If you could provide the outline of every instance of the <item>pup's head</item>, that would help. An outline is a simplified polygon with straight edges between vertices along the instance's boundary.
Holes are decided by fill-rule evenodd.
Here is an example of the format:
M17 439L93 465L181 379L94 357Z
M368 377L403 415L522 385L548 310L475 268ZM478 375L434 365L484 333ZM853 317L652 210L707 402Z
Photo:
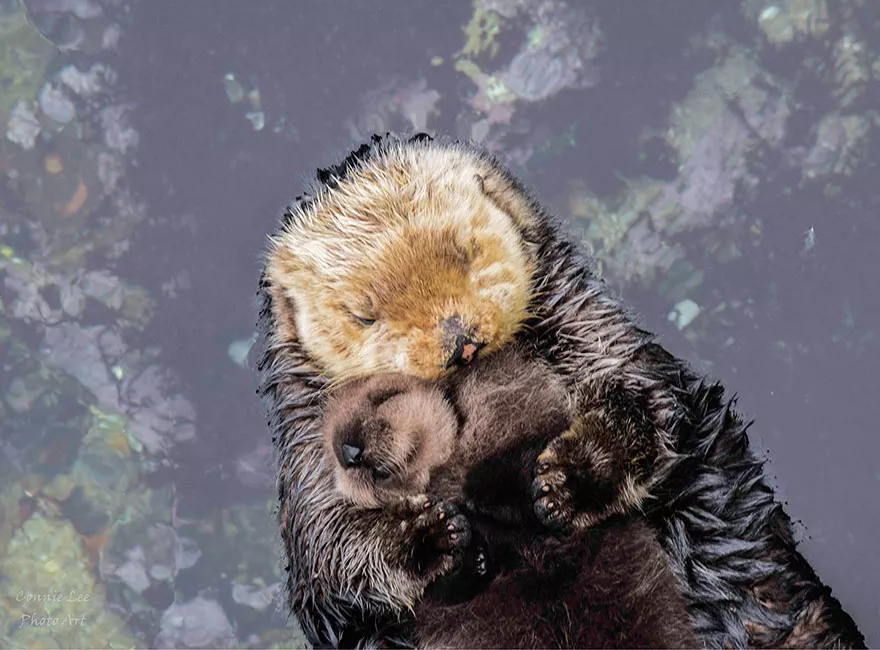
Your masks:
M465 149L453 146L400 144L348 169L344 177L318 192L313 201L294 209L283 231L273 240L266 268L280 337L297 338L321 372L332 377L355 376L380 371L397 371L431 379L471 360L478 353L487 354L508 343L527 318L534 270L533 247L522 234L531 209L520 193L492 163Z
M386 373L351 381L336 390L326 406L323 427L324 442L330 458L334 460L337 487L344 496L357 505L370 508L379 506L404 496L424 493L431 477L431 471L450 459L456 440L458 425L453 409L440 390L423 380L397 373Z

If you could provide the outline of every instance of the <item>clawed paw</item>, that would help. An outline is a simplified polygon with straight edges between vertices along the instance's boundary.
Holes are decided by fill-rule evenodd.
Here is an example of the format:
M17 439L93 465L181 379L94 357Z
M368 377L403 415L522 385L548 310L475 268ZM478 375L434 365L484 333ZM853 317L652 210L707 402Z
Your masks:
M569 529L572 524L574 516L573 496L568 484L567 468L558 462L551 443L538 459L536 475L531 487L535 515L542 524L552 529L562 531Z
M418 513L411 525L412 557L416 570L423 575L436 575L448 572L456 568L460 560L461 551L469 545L471 540L471 527L465 515L461 514L455 505L425 496L416 498Z
M573 528L582 528L592 525L607 516L610 508L618 496L623 477L614 474L612 462L594 441L595 433L588 425L596 429L596 421L592 420L581 421L574 427L550 442L538 458L535 476L531 489L535 515L542 524L554 530L568 532Z

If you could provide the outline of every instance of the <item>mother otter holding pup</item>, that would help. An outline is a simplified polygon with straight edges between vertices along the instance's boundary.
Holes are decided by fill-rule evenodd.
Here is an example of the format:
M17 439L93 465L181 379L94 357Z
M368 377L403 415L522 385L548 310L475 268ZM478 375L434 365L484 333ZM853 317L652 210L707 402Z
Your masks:
M718 385L709 385L656 343L594 274L588 258L495 158L472 146L417 136L409 140L376 138L333 168L320 171L314 193L297 198L272 240L261 282L262 386L279 459L280 527L288 561L291 607L312 643L324 646L392 644L377 621L412 608L435 577L408 571L408 551L392 543L400 514L355 507L334 485L334 469L325 457L320 425L330 388L346 380L391 370L427 380L443 378L476 355L489 356L516 341L553 369L572 399L599 393L612 384L624 403L642 404L651 424L647 431L620 425L601 432L576 424L547 444L534 469L535 510L544 524L563 535L641 509L657 531L701 642L710 647L865 647L858 629L795 548L790 521L762 479L761 465L750 452L744 426Z

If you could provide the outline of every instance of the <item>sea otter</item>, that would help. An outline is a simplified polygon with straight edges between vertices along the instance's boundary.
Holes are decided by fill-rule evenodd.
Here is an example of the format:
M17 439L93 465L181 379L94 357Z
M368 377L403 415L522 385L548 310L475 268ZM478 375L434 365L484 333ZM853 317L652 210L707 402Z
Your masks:
M762 465L750 451L744 425L719 385L710 385L656 343L594 273L591 260L494 157L473 145L436 140L422 134L409 139L377 137L334 166L319 172L315 190L296 199L271 241L260 282L261 386L278 455L279 524L288 561L291 607L313 644L372 644L389 641L373 623L378 612L407 610L432 576L413 577L388 531L400 521L354 507L335 490L333 472L324 459L319 424L329 386L349 377L392 370L424 378L444 376L479 355L490 355L514 340L535 350L562 379L571 396L613 382L626 400L644 403L653 425L649 459L639 450L632 465L618 463L632 448L631 441L607 437L597 441L577 429L553 440L539 459L533 487L536 511L544 523L565 531L641 504L650 520L662 528L661 542L684 589L697 632L707 646L864 646L862 635L796 549L790 521L763 478ZM578 503L578 476L603 474L613 495L601 504Z
M548 534L535 517L530 498L531 470L541 449L567 429L575 412L564 387L546 363L530 360L517 347L508 347L450 376L444 392L438 384L398 373L383 373L356 380L335 391L326 408L322 430L330 463L334 465L339 492L357 507L397 510L401 504L421 504L426 512L444 502L462 506L467 518L453 509L450 516L423 528L404 525L392 532L395 544L412 552L412 571L422 573L420 564L437 568L438 577L414 607L414 617L405 623L418 648L599 648L603 647L694 648L699 646L667 559L654 534L644 522L633 519L608 522L561 539ZM616 423L601 406L584 414L587 428L607 429ZM629 405L629 421L636 426L652 426L635 405Z

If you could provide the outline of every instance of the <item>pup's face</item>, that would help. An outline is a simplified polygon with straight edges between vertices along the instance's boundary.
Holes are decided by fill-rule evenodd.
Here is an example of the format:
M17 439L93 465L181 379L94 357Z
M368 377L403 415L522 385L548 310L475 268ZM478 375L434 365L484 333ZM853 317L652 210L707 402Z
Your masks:
M454 411L442 393L425 381L395 373L388 373L349 382L335 391L327 405L322 429L327 452L334 463L337 487L344 496L357 505L368 508L375 508L405 496L422 494L426 491L432 470L448 461L456 441L457 421Z
M528 248L509 213L490 189L499 185L498 175L459 155L441 151L424 151L379 163L359 171L337 189L321 194L307 213L295 215L285 232L274 240L267 267L274 294L276 318L295 335L322 372L331 377L350 377L382 371L396 371L432 379L480 354L488 354L509 342L527 317L534 266Z

